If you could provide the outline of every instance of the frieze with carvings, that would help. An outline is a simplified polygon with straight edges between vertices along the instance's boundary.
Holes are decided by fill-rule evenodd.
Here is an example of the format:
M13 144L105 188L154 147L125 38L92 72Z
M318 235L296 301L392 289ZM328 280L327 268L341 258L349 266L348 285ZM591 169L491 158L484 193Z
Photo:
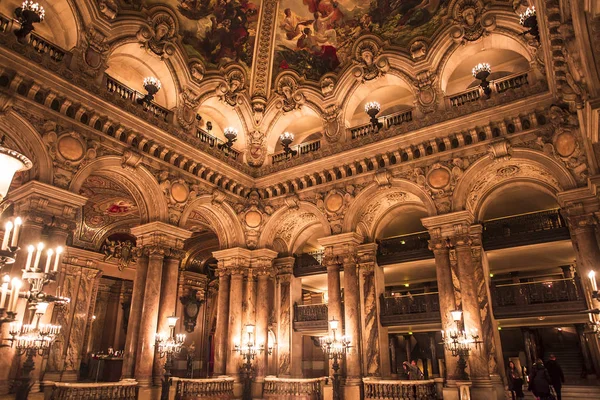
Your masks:
M118 261L118 267L121 272L131 264L136 262L139 254L139 248L136 248L135 242L128 240L111 240L111 238L107 238L100 251L105 254L104 260L105 262L113 259Z
M449 32L450 36L455 42L463 44L477 40L483 35L490 32L495 29L496 25L495 17L489 13L483 0L458 0L451 11L454 25Z
M163 171L158 172L157 177L160 189L162 190L167 200L169 209L169 219L172 224L177 225L180 219L182 214L189 202L193 200L202 194L206 194L209 192L202 189L200 185L187 183L187 181L181 178L177 178L169 174L169 171Z
M234 209L243 227L246 239L246 244L249 249L254 249L258 244L258 240L263 227L269 217L274 211L272 206L263 204L257 191L252 191L245 202L235 204Z

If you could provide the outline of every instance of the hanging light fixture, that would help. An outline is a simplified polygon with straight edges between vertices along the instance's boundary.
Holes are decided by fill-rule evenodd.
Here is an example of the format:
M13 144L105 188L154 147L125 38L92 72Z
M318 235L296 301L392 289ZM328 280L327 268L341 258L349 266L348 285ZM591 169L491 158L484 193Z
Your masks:
M32 162L24 155L14 150L5 147L5 135L0 140L0 171L3 171L0 175L0 202L6 197L11 183L16 172L28 170L32 167Z
M218 148L222 150L222 149L226 148L229 150L231 150L233 143L237 141L237 138L238 132L235 128L231 127L228 127L224 129L224 135L227 140L227 142L218 145Z
M284 132L284 133L280 135L280 141L283 147L283 150L286 155L291 155L292 157L297 155L297 151L292 149L291 148L290 146L294 139L294 135L292 133L288 132Z
M33 24L42 22L45 17L45 10L40 4L31 0L24 0L22 6L15 9L15 15L21 26L20 28L14 31L15 34L20 41L25 39L30 32L34 30Z
M491 95L491 91L490 82L487 80L491 73L491 66L487 63L479 63L473 68L472 73L474 77L480 81L480 86L483 90L485 95L488 97Z

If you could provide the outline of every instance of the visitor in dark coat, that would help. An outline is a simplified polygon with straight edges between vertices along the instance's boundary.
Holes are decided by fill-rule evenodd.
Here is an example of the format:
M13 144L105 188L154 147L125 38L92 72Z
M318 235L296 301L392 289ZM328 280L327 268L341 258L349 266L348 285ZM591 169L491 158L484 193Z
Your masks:
M550 376L552 384L556 393L557 400L561 400L561 393L562 385L565 381L563 372L560 366L556 360L555 354L551 354L549 358L545 365L548 372Z
M541 400L549 399L551 395L551 391L550 387L551 383L551 379L549 374L544 365L542 360L538 359L535 364L529 377L529 389L535 396Z

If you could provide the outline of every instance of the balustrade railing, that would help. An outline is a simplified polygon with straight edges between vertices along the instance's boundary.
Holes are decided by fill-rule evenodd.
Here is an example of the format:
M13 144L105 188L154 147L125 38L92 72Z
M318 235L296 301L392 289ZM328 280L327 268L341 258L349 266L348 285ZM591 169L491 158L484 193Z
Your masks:
M429 248L430 234L425 231L406 235L399 236L378 241L377 260L380 265L387 265L395 263L419 260L433 258L433 254Z
M316 252L310 252L298 254L294 255L295 259L294 268L294 275L298 277L322 273L326 271L326 267L322 265L323 251L318 251Z
M323 388L326 378L302 379L288 379L269 376L265 378L263 393L264 399L283 400L319 400L322 398Z
M328 304L316 304L302 305L295 303L294 306L295 313L294 314L294 320L302 322L311 321L327 321L328 317Z
M175 392L174 396L175 400L209 399L218 399L222 400L233 399L234 397L233 389L234 379L229 377L221 377L223 378L203 379L172 378L173 382L171 388L171 392Z
M516 89L529 84L528 79L528 73L518 73L520 74L515 74L493 81L496 92L501 93L511 89Z
M138 383L134 380L123 380L123 381L111 383L74 383L52 382L43 382L42 385L44 389L44 396L45 400L96 400L100 399L105 400L138 400Z
M196 132L196 137L203 143L207 144L208 146L213 148L221 146L223 153L232 159L237 160L241 153L233 148L229 149L227 147L223 146L225 142L224 142L216 137L197 127Z
M399 380L375 380L368 378L364 378L364 396L365 400L436 400L436 389L434 380L425 380L419 381L413 380L409 381Z
M7 31L10 25L11 20L7 17L1 14L0 15L0 33L1 31L3 33Z
M320 139L300 144L290 147L297 152L295 156L292 156L290 152L287 154L283 152L277 153L272 155L272 164L276 164L290 159L295 157L299 157L306 154L320 150L321 143Z
M412 121L412 109L408 110L400 111L384 117L384 123L387 128L398 125L408 122Z
M412 121L412 115L413 109L399 111L388 115L378 117L379 121L383 120L383 125L386 129L395 126L408 122ZM355 139L372 134L379 132L379 129L370 122L354 127L350 128L351 138Z
M39 53L43 53L49 55L51 59L57 62L61 62L64 58L67 53L66 51L55 45L38 35L32 32L29 36L29 44Z
M570 235L566 224L558 210L548 210L546 211L524 214L511 217L486 221L483 225L483 239L484 247L489 250L499 248L569 239Z
M130 88L109 75L105 74L106 90L112 93L116 93L120 97L134 103L139 99L144 97L143 94L134 89ZM165 108L153 102L144 105L144 109L159 118L166 121L171 112Z
M408 322L415 323L436 322L440 320L440 309L438 292L430 292L428 293L421 293L397 296L387 297L383 295L380 296L381 323L385 326L401 324Z
M490 87L492 90L492 96L496 93L502 93L512 89L517 89L529 85L528 76L529 72L524 72L511 75L494 80L490 82ZM459 107L474 101L478 101L483 95L483 90L478 86L477 86L447 97L447 101L451 107Z
M494 313L497 318L508 317L543 315L555 315L566 314L585 310L587 308L585 298L579 277L560 279L552 279L530 282L503 284L498 285L492 282L491 291Z

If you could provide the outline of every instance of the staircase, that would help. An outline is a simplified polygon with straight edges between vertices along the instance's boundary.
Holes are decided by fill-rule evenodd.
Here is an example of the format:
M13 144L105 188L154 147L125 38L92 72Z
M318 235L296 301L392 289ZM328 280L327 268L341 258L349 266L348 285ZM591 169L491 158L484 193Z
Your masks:
M546 349L544 356L544 362L548 361L551 354L554 354L559 365L560 365L565 377L565 384L585 384L586 380L581 377L583 365L583 360L579 349L571 346L564 346L561 348L553 346Z
M600 388L592 386L563 386L562 391L562 400L600 400ZM525 400L535 400L535 398L531 392L525 391ZM512 398L509 392L507 392L506 400L511 399Z

